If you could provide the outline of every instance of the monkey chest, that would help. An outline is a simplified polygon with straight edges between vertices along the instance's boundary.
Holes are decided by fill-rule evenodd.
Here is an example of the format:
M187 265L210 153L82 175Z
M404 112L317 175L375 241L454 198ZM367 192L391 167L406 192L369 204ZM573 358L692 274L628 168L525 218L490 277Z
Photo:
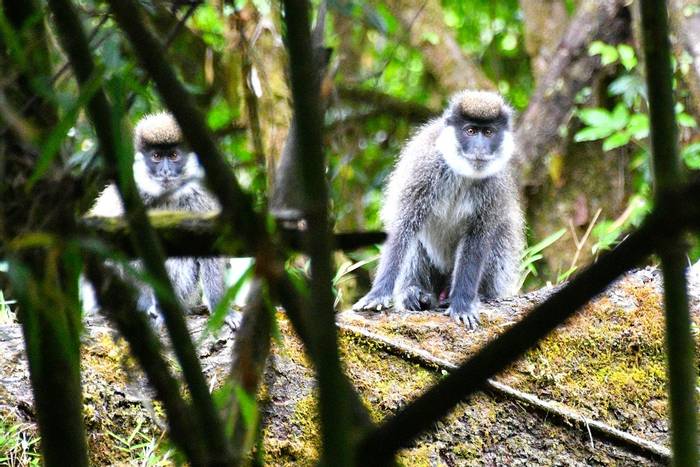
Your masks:
M449 196L436 202L433 209L429 214L418 234L418 239L434 265L444 272L449 272L453 267L457 248L459 243L469 230L469 226L475 217L476 205L467 195L458 192L457 196Z

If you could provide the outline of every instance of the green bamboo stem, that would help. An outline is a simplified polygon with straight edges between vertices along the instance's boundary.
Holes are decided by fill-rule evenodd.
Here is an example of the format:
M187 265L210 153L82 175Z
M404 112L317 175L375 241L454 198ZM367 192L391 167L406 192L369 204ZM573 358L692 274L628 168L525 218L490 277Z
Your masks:
M673 461L676 466L698 466L697 409L695 394L696 373L694 361L694 348L688 304L686 277L686 249L681 235L675 234L660 244L658 249L663 272L669 390ZM651 145L655 190L656 210L671 210L669 195L682 181L681 162L678 151L678 140L674 109L674 100L672 84L673 76L666 2L655 0L640 1L651 129Z

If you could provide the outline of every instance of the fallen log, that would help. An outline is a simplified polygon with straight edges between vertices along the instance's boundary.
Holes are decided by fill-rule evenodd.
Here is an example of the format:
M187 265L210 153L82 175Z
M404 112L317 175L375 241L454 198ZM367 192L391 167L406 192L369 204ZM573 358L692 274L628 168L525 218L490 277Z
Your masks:
M658 465L667 463L668 425L666 408L660 272L653 267L628 273L571 320L477 394L399 455L405 463L483 464L542 463L588 464L592 463ZM483 327L471 333L438 313L340 313L341 349L345 369L377 421L399 409L440 378L441 372L462 361L556 290L552 287L519 296L483 303ZM98 317L86 319L82 353L84 418L89 436L91 461L96 464L130 462L146 454L123 445L123 439L149 446L148 457L173 455L162 439L164 423L146 380L126 354L123 342L114 339L114 332ZM302 347L281 311L276 317L282 338L274 343L260 395L266 463L278 465L310 464L319 453L314 375ZM2 324L0 330L0 429L19 426L27 440L34 436L34 412L21 333L18 324ZM207 315L190 315L188 324L198 344L199 356L212 388L221 386L229 375L234 332L225 327L215 336L206 332ZM700 266L691 268L689 286L695 323L700 325Z

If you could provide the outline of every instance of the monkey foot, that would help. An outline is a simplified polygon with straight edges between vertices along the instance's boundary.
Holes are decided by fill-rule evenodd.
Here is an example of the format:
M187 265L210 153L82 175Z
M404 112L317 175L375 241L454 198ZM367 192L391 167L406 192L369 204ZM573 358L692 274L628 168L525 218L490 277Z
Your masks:
M444 313L444 315L449 316L457 323L467 326L472 330L476 329L480 323L478 308L478 304L473 303L465 307L457 308L451 305Z
M408 286L400 293L397 302L397 307L404 311L417 311L434 309L437 304L434 295L416 286Z
M392 295L388 295L370 292L352 306L354 311L382 311L391 308L393 305L393 299Z

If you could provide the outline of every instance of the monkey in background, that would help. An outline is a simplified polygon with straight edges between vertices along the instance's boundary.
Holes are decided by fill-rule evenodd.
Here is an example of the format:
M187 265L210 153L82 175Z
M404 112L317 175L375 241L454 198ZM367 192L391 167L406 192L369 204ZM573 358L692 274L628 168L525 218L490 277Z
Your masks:
M479 296L489 298L505 296L517 292L520 255L524 246L523 229L523 216L519 205L518 188L509 162L515 149L512 130L513 111L498 93L466 90L454 95L442 116L426 124L410 140L401 153L387 185L382 216L388 234L371 291L354 305L355 310L382 310L393 306L399 310L418 310L435 309L438 305L438 297L446 286L449 291L449 306L445 314L473 329L478 325Z
M180 128L171 114L165 112L145 116L137 124L134 131L134 146L136 151L133 164L133 175L140 195L148 209L178 211L205 212L218 211L220 207L216 199L202 184L204 175L196 155L186 148ZM222 258L171 258L166 260L165 265L178 299L185 305L197 305L201 286L201 300L211 313L223 297L225 288L224 279L226 260ZM116 186L112 183L101 192L87 216L123 216L124 209ZM152 288L139 282L138 309L159 322L162 317ZM92 286L83 280L83 308L87 311L97 308ZM226 322L235 329L241 317L237 312L229 315ZM140 262L135 260L135 266L140 268Z

